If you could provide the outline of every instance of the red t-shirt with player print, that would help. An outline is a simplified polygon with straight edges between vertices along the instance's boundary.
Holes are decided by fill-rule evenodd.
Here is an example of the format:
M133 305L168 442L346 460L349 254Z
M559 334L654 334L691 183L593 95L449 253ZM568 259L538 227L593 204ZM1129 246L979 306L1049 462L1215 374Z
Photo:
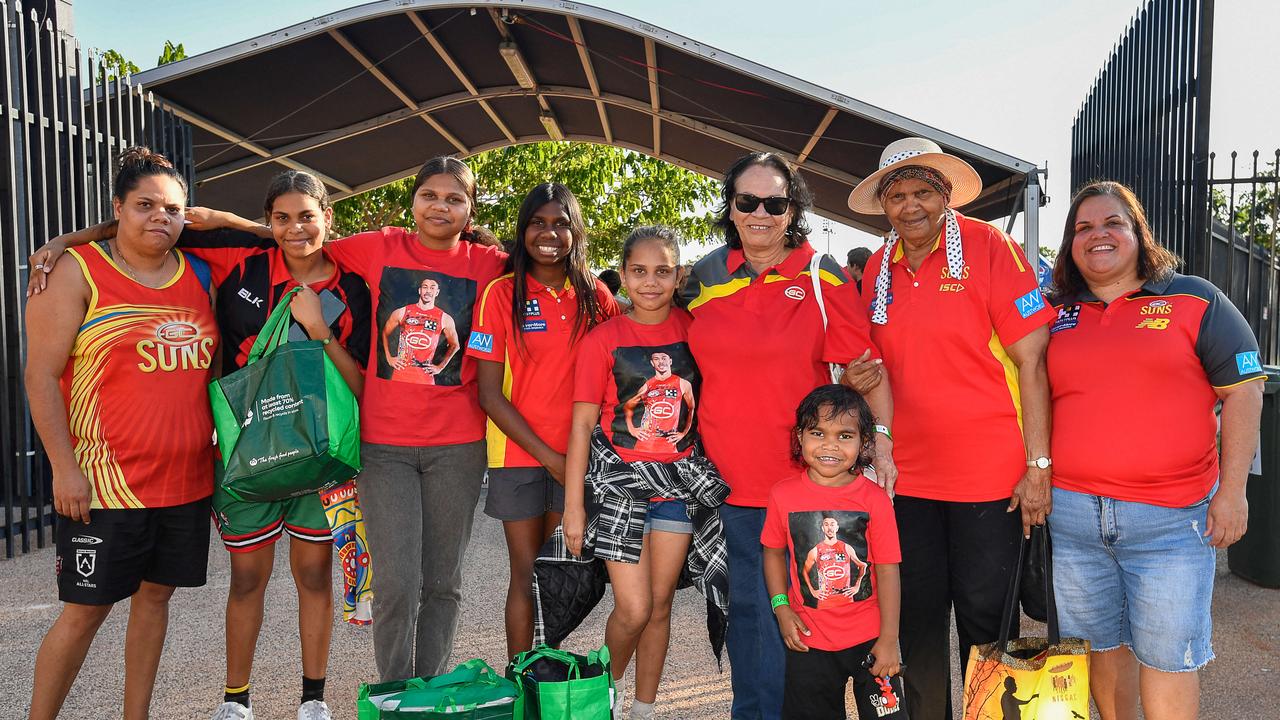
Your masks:
M687 312L673 308L667 320L655 325L640 324L627 315L616 316L594 328L580 344L575 368L574 401L601 405L600 424L607 438L622 459L628 462L645 461L670 462L689 455L696 439L697 393L701 377L688 346L688 328L692 320Z
M437 446L480 441L485 434L485 417L478 403L474 362L462 351L471 330L473 310L479 292L502 273L507 254L495 248L462 241L445 251L423 247L414 231L398 227L385 227L380 230L361 233L326 245L326 249L339 263L364 277L371 290L373 326L364 394L361 403L361 434L365 442L403 446ZM434 384L407 381L396 372L408 366L400 354L401 338L413 332L396 311L421 302L423 293L440 312L441 335L429 362L442 367L430 378Z
M898 564L902 560L893 505L885 490L861 474L845 487L827 487L811 481L806 470L772 486L760 543L766 547L790 550L788 597L792 608L813 634L803 639L810 648L829 651L843 650L879 637L880 613L874 570L876 564Z

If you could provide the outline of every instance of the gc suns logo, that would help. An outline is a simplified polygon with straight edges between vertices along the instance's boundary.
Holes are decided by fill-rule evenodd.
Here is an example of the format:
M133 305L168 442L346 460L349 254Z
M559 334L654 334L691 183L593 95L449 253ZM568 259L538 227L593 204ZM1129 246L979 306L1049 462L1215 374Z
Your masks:
M790 286L784 292L785 296L793 300L800 301L804 299L806 295L804 289L798 286Z

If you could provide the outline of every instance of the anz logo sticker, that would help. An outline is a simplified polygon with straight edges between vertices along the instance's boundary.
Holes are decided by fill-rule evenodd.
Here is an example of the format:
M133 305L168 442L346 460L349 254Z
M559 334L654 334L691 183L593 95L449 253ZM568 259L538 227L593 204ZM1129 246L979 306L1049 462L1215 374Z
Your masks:
M493 344L493 337L491 334L478 331L473 331L470 336L468 344L468 348L482 352L492 352Z
M1260 362L1258 351L1250 351L1236 354L1235 358L1239 374L1244 375L1262 372L1262 366Z
M1015 306L1021 317L1025 319L1044 308L1045 304L1040 289L1036 288L1015 300Z

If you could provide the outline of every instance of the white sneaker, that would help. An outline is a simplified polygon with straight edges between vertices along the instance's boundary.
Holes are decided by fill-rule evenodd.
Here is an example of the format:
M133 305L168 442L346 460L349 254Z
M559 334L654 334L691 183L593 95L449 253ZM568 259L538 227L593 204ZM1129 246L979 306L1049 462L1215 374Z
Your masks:
M329 709L324 701L316 700L310 700L300 706L297 713L297 720L332 720L331 714Z
M211 720L254 720L254 716L252 708L235 702L225 702L216 709Z

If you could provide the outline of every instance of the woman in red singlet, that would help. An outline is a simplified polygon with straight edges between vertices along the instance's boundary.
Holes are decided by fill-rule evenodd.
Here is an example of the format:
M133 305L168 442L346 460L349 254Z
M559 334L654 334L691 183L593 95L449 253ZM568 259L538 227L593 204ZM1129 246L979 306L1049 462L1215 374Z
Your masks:
M65 604L37 654L30 718L56 718L98 629L117 601L129 598L123 716L146 718L167 627L168 603L175 589L205 584L212 483L212 421L205 389L218 339L209 297L208 267L172 249L183 224L186 186L167 159L142 147L123 152L114 188L113 209L120 226L117 238L71 251L74 262L62 262L49 274L47 290L28 301L26 316L29 333L25 379L31 414L52 466L59 597Z

